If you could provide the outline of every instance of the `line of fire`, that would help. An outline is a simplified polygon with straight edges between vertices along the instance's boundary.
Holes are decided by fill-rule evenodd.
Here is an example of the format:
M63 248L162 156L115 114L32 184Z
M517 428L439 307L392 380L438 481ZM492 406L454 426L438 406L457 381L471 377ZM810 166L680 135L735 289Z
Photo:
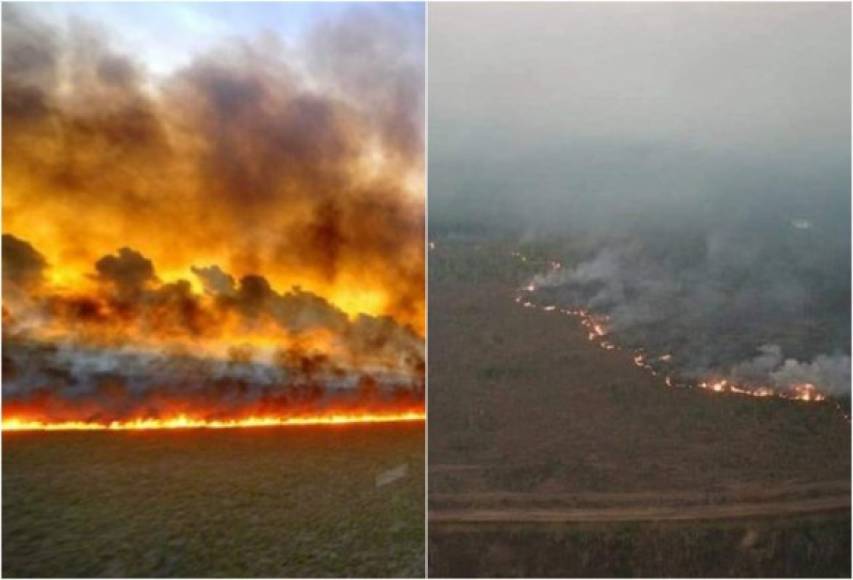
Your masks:
M210 427L416 420L424 419L424 224L422 76L404 51L363 63L347 61L349 50L324 38L377 37L389 24L374 12L335 21L339 29L308 39L304 55L260 39L201 52L163 74L122 50L101 30L78 25L60 35L51 21L13 7L4 11L3 122L3 415L4 429ZM373 70L388 60L388 70Z
M810 382L799 382L775 385L763 383L759 384L740 382L735 379L718 375L705 377L697 377L680 371L671 353L649 353L644 347L627 348L631 352L633 364L656 377L662 376L666 387L697 388L716 393L727 393L761 398L774 397L804 402L823 402L829 400L821 386ZM524 308L540 309L545 312L551 312L576 318L588 332L588 339L603 349L609 351L618 351L626 349L616 341L608 326L608 315L596 315L587 308L576 306L563 307L553 303L537 301L535 294L539 289L533 280L521 289L513 301ZM558 272L564 267L560 261L550 260L547 264L547 274ZM519 252L513 252L511 256L524 262L528 261L527 257ZM848 420L848 415L841 406L836 405Z

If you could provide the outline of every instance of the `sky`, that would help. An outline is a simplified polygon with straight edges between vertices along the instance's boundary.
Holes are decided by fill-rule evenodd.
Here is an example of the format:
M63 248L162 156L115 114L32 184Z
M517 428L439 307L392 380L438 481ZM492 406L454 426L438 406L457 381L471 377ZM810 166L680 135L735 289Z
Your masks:
M83 19L104 29L114 31L114 41L145 62L152 72L162 76L189 62L193 56L230 39L254 37L263 34L272 34L289 45L298 46L312 29L322 22L332 20L353 9L353 5L343 2L308 3L302 2L272 3L231 2L193 3L176 2L120 3L83 2L79 3L35 3L31 9L43 18L63 25L74 19ZM398 23L414 41L423 36L423 8L414 2L382 6L383 11L396 14Z
M825 190L827 175L849 167L850 87L850 6L844 3L668 4L577 3L528 5L439 4L430 6L430 103L431 208L439 218L448 198L473 195L473 190L486 189L503 204L508 191L536 180L536 191L528 192L531 202L569 195L612 195L618 206L643 196L669 200L703 194L700 181L709 174L744 182L765 179L771 167L806 176ZM512 167L508 160L530 158Z

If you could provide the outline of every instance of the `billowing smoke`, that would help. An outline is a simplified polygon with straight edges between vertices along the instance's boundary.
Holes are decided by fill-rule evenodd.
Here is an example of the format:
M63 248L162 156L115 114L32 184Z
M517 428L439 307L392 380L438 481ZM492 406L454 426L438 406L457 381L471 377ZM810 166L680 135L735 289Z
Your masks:
M14 342L4 353L4 411L8 416L43 422L81 421L99 423L145 419L166 419L181 415L207 421L231 420L249 417L288 417L319 414L329 410L339 413L419 409L423 403L423 381L407 372L395 372L379 369L371 372L336 367L323 355L297 355L290 351L279 351L272 362L252 362L235 353L228 359L208 358L188 353L168 353L85 347L69 343Z
M213 418L265 413L284 415L323 408L422 407L424 303L423 204L423 41L415 12L364 6L330 15L293 41L272 34L224 38L166 72L149 70L145 54L127 54L120 37L81 17L47 18L45 12L19 5L3 11L3 118L4 144L3 329L4 413L53 420L103 421L184 413Z
M764 345L759 348L759 354L753 359L737 365L732 370L732 376L737 380L749 383L766 382L769 378L771 383L789 389L796 385L803 384L818 385L829 393L837 395L849 394L851 379L851 360L849 356L839 354L834 356L817 355L811 363L802 363L794 359L784 359L782 349L777 345Z
M850 271L838 265L846 253L818 232L803 230L781 220L774 228L764 226L743 232L719 228L706 233L661 231L652 238L635 231L630 241L595 237L597 249L567 257L566 267L533 278L544 299L569 307L581 307L608 318L609 330L631 347L644 349L654 358L669 354L670 366L681 375L696 380L723 376L748 385L764 385L786 390L809 383L828 394L845 395L850 393L849 285L843 274Z
M11 296L5 301L11 313L4 323L4 407L7 413L47 420L107 420L187 414L212 419L268 413L293 414L327 406L368 408L395 405L416 406L423 396L423 342L418 333L386 316L358 315L352 318L319 296L296 287L285 293L276 292L262 275L245 275L238 281L217 266L192 268L206 289L196 294L188 280L161 283L150 259L127 247L96 261L91 277L96 287L88 294L60 291L33 276L33 264L50 271L42 255L31 245L7 233L2 239L6 287L28 286L24 300Z
M43 256L33 248L31 244L11 236L3 236L3 284L16 289L24 289L35 286L39 286L43 280L43 273L46 266L46 262Z
M261 272L276 287L299 284L340 304L347 311L390 315L423 331L423 48L408 15L374 6L356 7L309 30L301 44L285 43L273 35L226 40L165 75L151 72L96 24L79 18L47 22L25 6L12 7L3 14L4 229L36 246L50 262L79 277L106 253L125 246L143 254L172 276L200 263L217 264L237 276Z
M429 92L430 238L461 234L507 239L546 275L550 259L564 266L546 280L553 286L535 292L535 303L587 308L594 314L609 315L610 340L660 356L672 354L666 373L699 380L750 375L755 381L781 388L802 381L834 393L849 393L850 315L850 6L823 4L691 4L547 3L480 6L441 3L430 10L430 88Z

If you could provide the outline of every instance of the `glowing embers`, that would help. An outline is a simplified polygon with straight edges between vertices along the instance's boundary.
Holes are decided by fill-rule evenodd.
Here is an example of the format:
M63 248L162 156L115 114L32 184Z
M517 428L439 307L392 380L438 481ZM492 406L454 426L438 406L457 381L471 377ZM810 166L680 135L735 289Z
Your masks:
M818 391L814 385L807 383L794 385L788 390L778 390L768 386L761 386L739 385L724 379L709 382L703 381L694 386L716 393L732 393L756 397L773 397L808 402L818 402L825 401L827 397Z
M823 401L826 397L817 391L816 387L809 383L795 385L793 388L794 398L798 400L809 401Z
M70 430L103 431L162 430L175 429L225 429L284 426L311 426L380 423L417 422L425 420L425 412L421 409L393 411L364 411L328 412L315 415L306 415L287 417L249 417L233 419L210 420L179 415L162 419L149 418L124 421L114 421L107 423L80 421L46 422L13 417L3 420L2 427L4 431L66 431Z
M797 384L785 390L763 385L756 385L740 384L727 379L718 379L701 381L696 383L676 383L672 376L668 375L664 378L666 385L670 387L674 386L699 388L714 393L727 393L762 398L771 397L808 402L819 402L827 400L826 396L818 391L813 384ZM671 360L671 355L666 355L667 361ZM657 360L663 360L662 356ZM645 364L642 366L650 366Z

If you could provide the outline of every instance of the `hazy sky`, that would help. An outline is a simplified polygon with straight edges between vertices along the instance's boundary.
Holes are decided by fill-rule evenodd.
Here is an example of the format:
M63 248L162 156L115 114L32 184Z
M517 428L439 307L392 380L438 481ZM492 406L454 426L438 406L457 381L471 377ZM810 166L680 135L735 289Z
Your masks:
M201 3L169 2L121 3L83 2L79 3L41 3L27 6L31 12L60 26L74 19L95 23L112 35L117 47L130 52L145 63L152 73L167 74L191 61L195 55L225 42L270 34L289 45L297 45L303 40L303 36L319 24L333 19L348 11L375 8L369 4L355 8L352 3L340 2L309 3L305 2L227 2ZM423 6L416 3L383 4L381 12L395 16L395 25L400 27L400 32L416 38L423 37Z
M850 93L850 6L846 4L657 4L579 3L575 4L436 4L429 7L429 86L431 199L442 212L449 197L479 194L503 198L524 184L528 199L592 195L641 196L646 190L675 199L703 190L709 173L729 183L753 183L772 172L771 167L796 174L821 191L843 183L849 170Z

